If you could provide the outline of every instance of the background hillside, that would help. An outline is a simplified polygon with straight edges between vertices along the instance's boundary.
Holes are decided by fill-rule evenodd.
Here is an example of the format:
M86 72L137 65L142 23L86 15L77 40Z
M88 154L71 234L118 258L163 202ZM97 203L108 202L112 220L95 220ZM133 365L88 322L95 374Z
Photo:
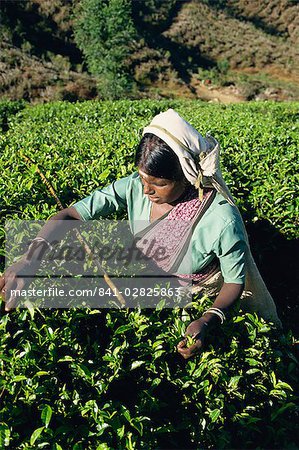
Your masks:
M284 0L194 0L132 0L132 17L137 33L133 42L128 43L131 51L126 63L134 80L135 87L130 96L134 98L188 97L223 102L235 102L247 100L295 100L299 98L299 6L297 1ZM0 34L0 97L10 99L24 98L32 102L56 100L71 100L97 98L103 97L95 78L89 74L82 54L75 43L73 27L79 1L57 0L36 0L18 1L2 0L0 5L1 9Z

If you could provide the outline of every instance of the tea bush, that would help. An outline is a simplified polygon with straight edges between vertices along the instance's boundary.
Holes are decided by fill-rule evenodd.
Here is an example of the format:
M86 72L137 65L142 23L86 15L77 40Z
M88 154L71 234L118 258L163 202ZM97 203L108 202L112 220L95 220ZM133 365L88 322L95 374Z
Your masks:
M1 393L2 397L1 418L1 442L9 448L93 449L232 448L296 448L294 440L296 412L295 386L298 375L298 363L291 350L292 336L276 338L266 323L249 314L237 316L232 322L214 332L207 340L206 348L200 357L186 363L182 361L176 352L175 347L188 322L202 312L209 300L205 299L195 307L185 311L175 310L107 310L36 311L32 318L27 310L3 317L1 323Z
M5 131L8 129L8 123L10 116L14 115L15 114L24 108L25 108L26 103L24 101L20 100L21 101L1 101L0 104L0 130Z
M250 314L241 314L209 334L203 354L186 363L176 352L175 347L189 322L199 316L211 302L208 298L196 300L190 310L163 309L163 298L156 310L18 310L1 318L0 427L0 448L19 449L46 448L58 450L108 449L289 448L296 448L298 409L298 361L294 354L292 332L277 336L269 324ZM33 167L28 166L20 155L24 153L36 162L54 186L63 203L69 205L87 195L94 189L131 173L134 169L134 152L143 127L160 111L173 107L203 133L209 131L221 142L223 172L247 223L265 219L289 239L297 237L296 217L298 205L295 200L297 185L296 162L298 139L298 103L274 104L214 105L188 101L122 101L114 102L55 103L26 108L10 118L8 132L0 134L2 181L0 189L2 219L1 238L3 243L4 231L4 218L47 219L56 212L56 206Z
M175 351L175 346L188 321L201 313L209 301L205 299L190 310L132 310L118 311L80 310L43 312L37 310L32 318L27 310L3 317L1 323L1 392L3 401L1 409L2 444L11 448L94 449L231 448L295 448L291 437L295 430L296 398L293 391L298 373L298 363L291 350L291 336L276 338L266 323L249 314L237 316L233 321L208 338L206 348L201 357L185 363Z
M298 134L298 103L277 104L268 102L230 105L214 105L191 101L120 101L116 102L87 102L71 104L63 102L25 108L13 121L11 128L1 139L2 164L5 168L3 175L4 187L3 195L5 208L11 203L22 212L22 218L46 219L50 213L55 213L54 202L46 194L38 175L20 157L21 150L37 162L50 178L63 201L69 204L87 195L94 189L129 174L134 170L133 157L142 129L155 114L172 106L203 134L209 131L219 140L222 147L222 163L224 176L245 218L249 220L266 219L288 238L298 237L298 206L296 199L298 184L297 162Z

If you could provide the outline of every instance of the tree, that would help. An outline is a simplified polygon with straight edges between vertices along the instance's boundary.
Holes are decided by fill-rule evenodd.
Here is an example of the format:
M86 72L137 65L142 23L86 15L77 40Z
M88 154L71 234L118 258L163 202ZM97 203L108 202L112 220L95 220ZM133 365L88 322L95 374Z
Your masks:
M133 24L131 10L131 0L82 0L74 7L74 35L76 43L84 55L89 71L98 78L98 87L103 97L113 99L122 97L131 92L134 86L133 79L126 64L126 60L129 55L136 36L136 31Z

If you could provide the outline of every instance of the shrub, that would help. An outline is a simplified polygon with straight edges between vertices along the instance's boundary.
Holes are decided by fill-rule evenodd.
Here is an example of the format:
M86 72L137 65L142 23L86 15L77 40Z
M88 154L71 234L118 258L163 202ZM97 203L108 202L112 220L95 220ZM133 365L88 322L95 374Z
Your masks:
M0 104L0 129L5 132L8 128L8 126L9 118L14 115L18 112L25 108L26 103L24 101L20 100L18 101L1 101Z
M10 448L65 448L149 449L164 448L290 448L294 447L296 399L293 389L298 373L298 365L291 348L292 336L276 339L268 325L249 314L238 316L214 335L207 338L206 349L200 356L186 363L182 362L176 352L175 347L189 320L201 312L208 303L207 298L191 310L164 310L161 305L155 310L110 310L36 311L32 318L27 310L1 318L2 369L0 378L1 392L5 402L2 407L1 439Z
M132 80L126 66L126 59L129 55L131 42L134 38L135 32L130 12L131 4L130 0L82 0L75 9L74 18L74 26L75 40L78 46L82 51L86 59L90 72L98 78L99 91L102 97L107 98L119 98L127 94L131 91L133 85Z

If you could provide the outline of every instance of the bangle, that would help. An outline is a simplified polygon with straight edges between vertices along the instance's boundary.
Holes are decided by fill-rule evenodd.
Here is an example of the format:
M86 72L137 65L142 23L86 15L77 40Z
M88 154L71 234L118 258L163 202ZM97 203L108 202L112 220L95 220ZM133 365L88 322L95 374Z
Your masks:
M222 315L218 312L216 311L208 310L206 311L202 314L203 316L208 313L214 314L218 316L220 319L222 325L224 321L224 320Z
M213 307L209 308L210 312L211 310L216 311L218 311L222 316L224 321L225 319L226 321L226 317L224 313L221 309Z
M223 311L217 308L212 308L214 307L210 308L201 315L203 316L208 313L214 314L218 316L220 319L221 320L221 324L223 324L224 320L226 320L225 313L224 315Z
M53 250L53 246L51 245L49 241L42 237L37 237L33 239L30 244L28 248L28 252L30 250L32 245L36 242L43 242L47 244L47 245L50 250Z

